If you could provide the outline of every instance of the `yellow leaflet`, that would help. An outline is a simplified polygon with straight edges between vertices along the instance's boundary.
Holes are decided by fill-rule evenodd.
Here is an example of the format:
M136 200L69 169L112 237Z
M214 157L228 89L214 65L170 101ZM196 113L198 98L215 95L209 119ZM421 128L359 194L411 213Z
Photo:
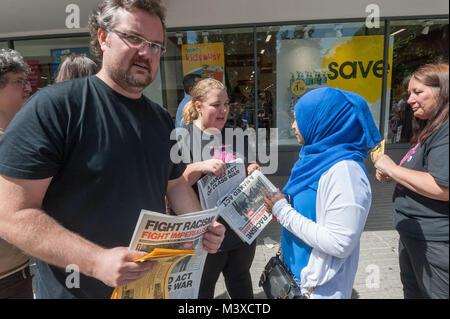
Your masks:
M378 157L379 156L384 154L385 152L385 140L383 139L380 143L380 145L375 146L370 153L370 156L373 163L375 163L375 162Z
M166 257L178 255L191 255L195 254L195 250L177 250L173 249L155 248L152 252L143 257L138 258L132 261L137 262L143 262L149 260L155 260Z

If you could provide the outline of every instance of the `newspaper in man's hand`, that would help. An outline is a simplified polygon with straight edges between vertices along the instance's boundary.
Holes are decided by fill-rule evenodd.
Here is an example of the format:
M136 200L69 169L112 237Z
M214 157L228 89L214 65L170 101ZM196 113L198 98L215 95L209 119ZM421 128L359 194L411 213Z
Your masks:
M197 299L199 287L207 252L204 250L202 240L208 226L213 224L218 216L218 208L177 216L173 216L142 210L134 232L129 249L148 252L149 254L134 261L141 262L154 260L158 262L157 267L142 278L130 284L115 289L111 298L116 299Z
M245 166L242 161L227 162L227 170L223 177L217 177L212 174L207 175L197 182L203 210L217 206L221 216L242 240L250 244L254 241L263 229L269 224L272 219L271 214L266 211L264 204L264 197L267 193L276 191L276 187L257 169L250 175L245 178Z

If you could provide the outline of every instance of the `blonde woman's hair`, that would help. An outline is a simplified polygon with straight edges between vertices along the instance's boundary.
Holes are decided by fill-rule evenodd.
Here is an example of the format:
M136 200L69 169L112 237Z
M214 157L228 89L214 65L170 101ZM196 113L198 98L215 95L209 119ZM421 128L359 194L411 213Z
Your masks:
M216 80L212 78L208 78L200 81L194 86L191 92L191 100L186 105L183 110L183 117L182 121L187 124L191 124L194 120L198 119L199 115L195 107L195 102L198 101L202 103L207 99L207 95L211 90L215 89L226 90L226 88L221 82Z

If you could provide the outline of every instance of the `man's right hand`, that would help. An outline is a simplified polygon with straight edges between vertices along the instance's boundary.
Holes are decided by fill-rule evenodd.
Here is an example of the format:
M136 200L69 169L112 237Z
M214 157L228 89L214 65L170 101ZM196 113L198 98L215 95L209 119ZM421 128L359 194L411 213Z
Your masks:
M149 272L153 270L158 263L153 261L139 262L132 261L135 260L148 254L145 252L129 250L125 247L116 247L118 248L105 249L99 254L93 270L93 277L97 278L110 287L117 287L126 285L143 277Z

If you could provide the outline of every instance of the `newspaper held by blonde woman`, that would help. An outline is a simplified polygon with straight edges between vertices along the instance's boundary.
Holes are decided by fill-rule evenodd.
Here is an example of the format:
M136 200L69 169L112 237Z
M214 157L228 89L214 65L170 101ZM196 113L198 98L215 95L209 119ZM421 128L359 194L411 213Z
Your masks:
M197 183L199 191L199 199L203 209L209 209L218 206L218 203L240 184L246 178L246 170L245 165L242 159L238 158L236 160L226 163L226 173L222 176L217 176L213 174L208 174L201 178Z
M276 191L276 188L258 169L245 178L245 167L242 161L238 160L227 164L227 168L223 177L216 177L212 174L208 174L197 182L200 197L203 209L209 208L217 206L221 216L241 239L249 244L253 242L265 227L269 224L272 219L271 213L267 212L264 203L264 196L268 193Z

